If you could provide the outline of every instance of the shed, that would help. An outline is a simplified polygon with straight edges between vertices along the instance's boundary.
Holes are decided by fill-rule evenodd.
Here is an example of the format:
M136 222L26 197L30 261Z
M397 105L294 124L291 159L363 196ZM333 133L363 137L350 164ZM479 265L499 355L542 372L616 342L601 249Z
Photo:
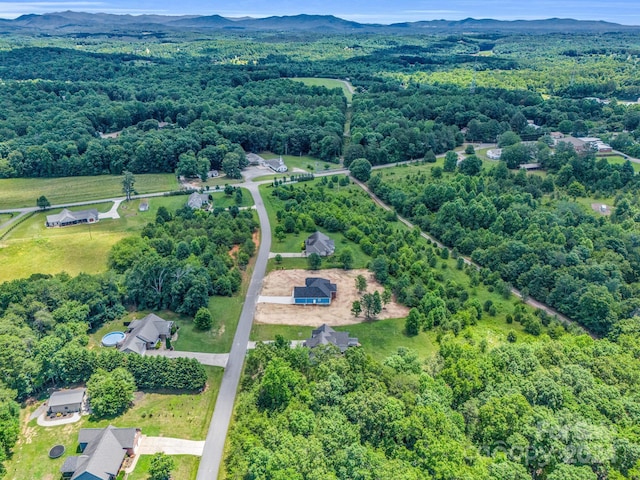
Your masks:
M55 414L59 413L64 414L77 412L81 411L86 391L84 388L76 388L78 389L61 390L53 392L48 402L48 412Z

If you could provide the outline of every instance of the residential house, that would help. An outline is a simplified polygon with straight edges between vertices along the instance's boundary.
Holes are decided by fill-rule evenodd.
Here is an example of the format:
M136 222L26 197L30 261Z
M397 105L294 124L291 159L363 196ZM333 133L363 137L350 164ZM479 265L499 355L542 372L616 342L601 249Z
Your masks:
M127 330L125 338L117 347L121 352L128 353L136 353L141 355L145 354L146 350L156 348L159 342L163 341L170 337L174 322L165 320L152 313L139 320L135 320L130 323Z
M200 209L205 205L209 204L209 195L201 193L195 192L188 197L187 205L193 209Z
M272 169L274 171L278 173L282 173L287 172L288 168L284 163L284 162L281 156L279 159L275 159L267 160L264 161L265 165Z
M91 209L73 212L67 209L63 209L60 213L47 216L45 225L48 227L62 227L80 224L89 224L98 222L99 216L97 209Z
M85 396L86 390L83 388L79 388L75 389L61 390L52 393L48 402L48 414L57 414L59 413L64 414L77 412L81 411Z
M348 332L338 332L336 331L326 324L324 324L317 329L313 330L310 338L304 341L303 345L309 348L314 348L320 345L334 345L338 347L343 354L349 347L359 346L358 338L354 337L350 337Z
M333 240L321 232L317 231L310 235L305 241L305 255L309 255L315 253L321 256L327 256L332 255L335 251L335 244Z
M326 306L330 305L332 300L336 298L337 292L337 285L332 283L328 280L323 278L314 278L310 277L305 279L305 287L294 287L293 294L294 304L299 305L321 305Z
M81 455L68 457L60 469L63 477L72 480L113 480L117 477L126 456L134 455L141 441L141 430L136 428L116 428L110 425L104 428L88 428L80 430L78 439Z

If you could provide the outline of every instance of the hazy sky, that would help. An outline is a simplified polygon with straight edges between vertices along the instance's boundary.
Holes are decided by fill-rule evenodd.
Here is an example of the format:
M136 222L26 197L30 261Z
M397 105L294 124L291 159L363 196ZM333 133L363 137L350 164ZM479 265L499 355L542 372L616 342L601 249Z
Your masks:
M176 15L181 14L219 15L232 17L245 16L262 17L271 15L318 14L331 14L343 18L365 23L388 23L434 19L493 18L506 20L550 18L554 17L599 20L636 25L640 25L640 0L593 1L589 0L454 0L443 1L421 0L203 0L178 1L174 0L72 0L6 1L0 0L0 18L13 18L26 13L41 13L68 10L91 12L124 13L136 14L147 13Z

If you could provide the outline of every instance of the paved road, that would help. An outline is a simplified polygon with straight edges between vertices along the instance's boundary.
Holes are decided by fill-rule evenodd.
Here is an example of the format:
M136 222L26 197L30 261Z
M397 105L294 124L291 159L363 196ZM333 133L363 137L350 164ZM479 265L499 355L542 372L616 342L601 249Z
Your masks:
M260 221L261 235L261 241L252 277L245 300L229 357L228 363L223 378L207 436L202 458L198 469L197 480L214 480L218 478L218 474L223 457L225 441L230 421L233 411L234 402L245 357L257 301L264 277L271 244L271 230L266 210L256 184L250 184L245 185L252 195Z
M197 352L181 351L174 351L161 349L163 350L148 350L146 354L154 356L163 356L169 358L193 358L203 365L213 366L225 368L228 362L229 354L218 354Z

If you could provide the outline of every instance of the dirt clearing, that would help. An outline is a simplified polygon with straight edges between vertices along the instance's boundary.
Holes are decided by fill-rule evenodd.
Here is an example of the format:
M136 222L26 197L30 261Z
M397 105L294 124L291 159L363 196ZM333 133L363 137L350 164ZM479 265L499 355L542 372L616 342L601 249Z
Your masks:
M324 323L334 326L360 323L364 321L362 314L357 318L351 314L352 302L361 298L355 287L355 278L360 274L367 278L367 291L371 293L377 290L381 293L384 289L379 283L375 281L372 273L366 270L354 270L328 269L319 271L297 270L279 270L271 272L265 277L262 290L260 294L264 296L283 296L292 295L293 286L304 286L306 277L314 277L325 278L337 285L337 296L329 306L311 306L258 303L254 322L266 324L274 324L312 326L319 326ZM384 308L377 318L381 319L405 317L410 309L392 301Z

